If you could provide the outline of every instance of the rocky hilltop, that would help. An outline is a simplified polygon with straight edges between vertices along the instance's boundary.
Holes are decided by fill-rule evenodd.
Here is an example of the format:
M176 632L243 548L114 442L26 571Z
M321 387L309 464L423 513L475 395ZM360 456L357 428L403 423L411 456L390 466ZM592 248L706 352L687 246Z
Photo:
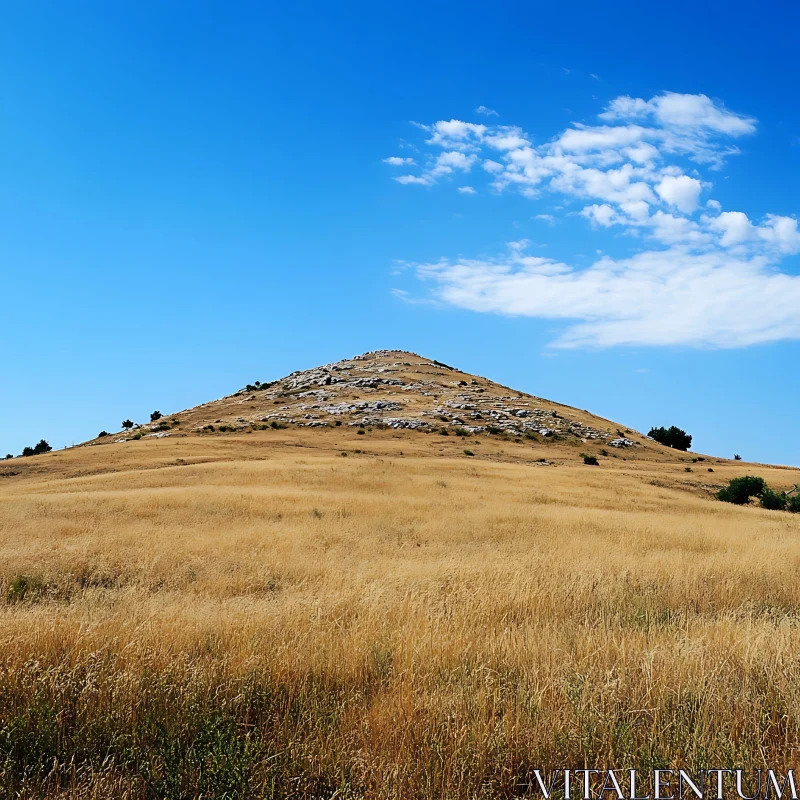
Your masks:
M654 444L645 436L583 411L510 389L486 379L465 373L447 364L404 351L379 350L304 371L295 372L279 380L263 383L256 381L233 394L141 426L128 433L93 440L98 443L138 438L217 434L273 427L320 428L345 426L402 429L430 432L446 429L455 433L483 434L556 440L565 439L600 442L619 449Z

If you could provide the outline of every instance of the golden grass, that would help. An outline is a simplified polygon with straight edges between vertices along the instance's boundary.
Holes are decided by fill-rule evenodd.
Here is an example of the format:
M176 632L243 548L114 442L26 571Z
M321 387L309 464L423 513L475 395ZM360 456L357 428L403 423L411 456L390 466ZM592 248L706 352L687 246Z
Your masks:
M455 798L518 796L531 792L531 769L560 767L797 767L800 748L800 517L715 502L701 485L755 472L780 489L798 481L798 472L714 461L715 474L685 472L686 460L605 459L600 469L583 466L574 448L481 440L472 459L462 454L464 444L417 433L301 431L144 442L68 451L25 461L21 474L0 480L0 788L24 797L304 797ZM537 457L548 457L556 466L535 466Z

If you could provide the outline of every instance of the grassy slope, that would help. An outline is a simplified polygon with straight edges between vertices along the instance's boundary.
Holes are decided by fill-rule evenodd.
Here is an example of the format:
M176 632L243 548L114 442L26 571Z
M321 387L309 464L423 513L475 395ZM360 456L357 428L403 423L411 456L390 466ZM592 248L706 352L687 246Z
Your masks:
M582 465L579 446L377 430L362 436L342 428L163 439L63 451L1 466L0 503L0 788L33 797L292 797L463 797L524 795L531 768L565 766L797 766L800 734L799 516L714 502L703 485L754 472L781 489L800 481L798 471L710 460L699 464L659 447L638 457L626 451L594 468Z

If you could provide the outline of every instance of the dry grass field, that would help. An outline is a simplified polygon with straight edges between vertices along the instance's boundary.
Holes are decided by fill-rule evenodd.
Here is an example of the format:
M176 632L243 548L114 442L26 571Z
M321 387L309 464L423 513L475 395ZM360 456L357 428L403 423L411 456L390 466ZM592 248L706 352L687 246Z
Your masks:
M599 468L584 466L574 445L479 436L469 441L473 457L464 454L464 441L411 431L373 430L363 435L344 427L187 436L75 449L9 462L0 471L0 796L32 798L486 798L534 795L532 769L562 767L798 767L800 757L800 515L719 503L704 485L756 473L783 490L800 480L800 472L711 459L687 473L688 456L669 451L603 459Z

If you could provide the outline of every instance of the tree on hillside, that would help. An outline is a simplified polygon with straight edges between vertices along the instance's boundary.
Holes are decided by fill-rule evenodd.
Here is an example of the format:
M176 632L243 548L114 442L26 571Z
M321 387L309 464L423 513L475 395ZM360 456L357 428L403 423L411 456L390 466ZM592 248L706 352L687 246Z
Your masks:
M157 410L153 412L152 412L150 416L150 422L154 422L158 420L163 416L161 412Z
M24 456L32 456L49 452L53 449L46 440L42 439L33 447L24 447L22 454Z
M664 445L678 450L687 451L691 446L693 437L674 425L669 428L660 427L658 428L651 428L648 435L658 442Z
M125 419L121 424L123 429L130 430L134 425L134 423L129 419Z

